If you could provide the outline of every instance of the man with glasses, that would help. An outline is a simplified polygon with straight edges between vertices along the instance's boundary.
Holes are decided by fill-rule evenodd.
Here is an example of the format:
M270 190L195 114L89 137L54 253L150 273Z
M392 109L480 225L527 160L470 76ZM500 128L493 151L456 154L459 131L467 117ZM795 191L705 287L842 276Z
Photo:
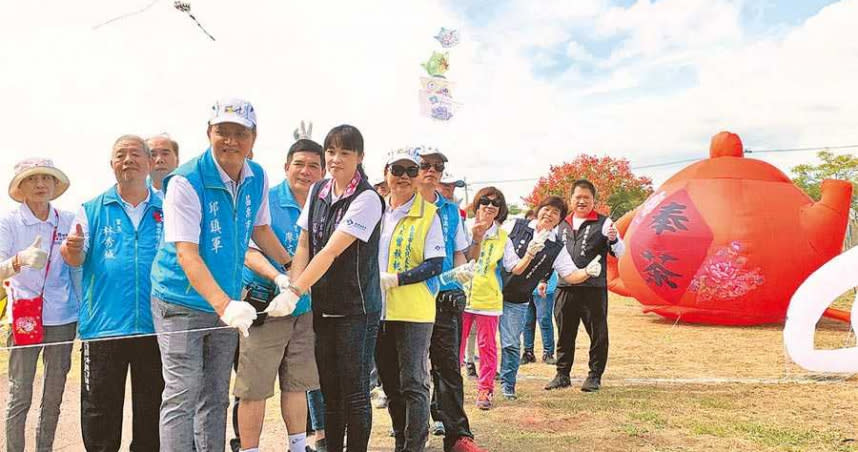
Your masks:
M459 364L459 349L462 315L466 300L459 283L442 284L436 299L435 322L432 333L429 352L434 389L432 394L431 413L434 420L433 434L444 435L444 451L475 452L484 450L475 445L464 408L463 382ZM446 168L447 157L436 148L420 146L414 149L420 158L419 173L417 180L418 191L426 201L435 204L441 223L446 251L442 272L446 272L453 268L466 264L465 252L469 244L458 206L452 199L442 196L436 189Z

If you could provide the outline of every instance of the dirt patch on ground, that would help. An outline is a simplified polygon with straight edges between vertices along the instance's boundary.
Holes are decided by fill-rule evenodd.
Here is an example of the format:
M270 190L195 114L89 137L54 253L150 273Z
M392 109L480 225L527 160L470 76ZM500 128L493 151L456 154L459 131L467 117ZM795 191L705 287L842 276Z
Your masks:
M611 350L602 392L588 395L577 390L586 371L587 337L582 328L577 346L572 388L550 392L541 388L554 374L554 367L539 363L522 366L517 401L506 401L498 394L493 411L479 411L474 407L476 381L466 380L466 407L477 442L492 451L565 451L576 450L639 451L705 451L738 450L783 451L857 451L858 431L855 410L858 405L858 379L811 374L792 364L784 353L781 324L756 327L713 327L669 322L651 314L642 314L639 305L633 300L612 296L610 303ZM79 352L74 352L55 449L70 451L83 450L79 424ZM832 348L854 345L855 341L847 325L822 320L815 340L819 346ZM269 405L263 439L263 450L284 450L286 433L279 418L279 405L274 398ZM391 450L394 442L388 435L390 423L386 410L375 410L371 450ZM6 395L6 353L0 351L0 405L5 406ZM126 400L123 451L130 440L130 406ZM427 450L442 451L441 437L430 437ZM30 415L29 438L34 437L35 408ZM848 302L839 302L840 308L849 310ZM5 449L5 438L0 436L0 449ZM32 406L38 407L39 391ZM537 356L541 356L541 346L537 342Z

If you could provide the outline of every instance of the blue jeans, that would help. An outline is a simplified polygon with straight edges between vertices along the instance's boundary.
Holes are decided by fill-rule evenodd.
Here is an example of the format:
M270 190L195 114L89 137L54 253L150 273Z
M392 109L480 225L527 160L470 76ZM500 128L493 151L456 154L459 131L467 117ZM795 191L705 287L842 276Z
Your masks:
M343 317L324 317L318 311L314 311L314 327L316 334L316 360L319 372L321 389L325 403L326 439L329 452L342 452L346 426L348 426L347 446L348 452L366 452L371 432L372 420L369 391L369 379L378 331L380 314L376 313L351 315Z
M307 395L309 416L310 418L310 425L313 431L325 430L325 404L321 389L308 391Z
M217 314L199 311L152 298L152 314L161 354L164 380L165 385L160 410L160 448L165 451L221 452L225 450L226 419L229 402L229 383L238 338L236 329L223 329L190 333L160 334L169 332L220 327L224 326Z
M500 319L501 356L500 377L501 383L505 392L510 391L514 393L517 374L520 364L521 337L524 329L528 307L528 303L512 303L504 301L503 306L503 314Z
M536 321L538 319L541 332L543 347L543 353L553 355L555 348L553 319L554 293L547 293L545 298L534 295L530 304L526 320L526 324L524 332L524 347L525 351L533 352L534 348Z

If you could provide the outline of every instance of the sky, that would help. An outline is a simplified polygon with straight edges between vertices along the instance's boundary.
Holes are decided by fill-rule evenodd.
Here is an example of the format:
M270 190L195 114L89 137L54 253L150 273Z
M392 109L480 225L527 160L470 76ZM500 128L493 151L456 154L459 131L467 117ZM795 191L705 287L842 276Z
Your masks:
M399 147L422 144L439 147L450 158L449 169L478 188L488 181L536 178L547 174L549 167L584 153L629 159L633 167L707 157L709 138L723 129L739 133L748 149L815 147L858 144L858 42L853 35L858 20L858 0L825 1L709 0L498 0L314 2L192 0L192 12L216 39L213 43L168 0L156 1L147 11L95 28L100 23L147 6L152 0L18 1L0 0L0 16L6 19L0 31L0 94L6 107L1 109L0 180L11 181L14 162L29 156L51 157L71 178L71 189L55 203L70 210L107 189L115 181L108 163L113 140L131 132L145 136L167 132L180 143L182 161L198 155L207 145L205 130L211 104L220 97L243 97L254 103L260 123L254 158L268 170L272 185L282 180L285 155L300 120L312 120L317 141L333 126L348 122L362 130L366 144L366 166L372 178L380 177L386 152ZM462 107L449 122L436 122L419 114L420 64L441 47L433 37L442 26L459 30L462 43L449 50L452 94ZM753 154L787 172L796 164L815 161L814 152ZM495 183L512 201L528 194L535 181ZM658 184L685 165L681 164L637 170ZM0 210L15 207L9 197L0 197Z

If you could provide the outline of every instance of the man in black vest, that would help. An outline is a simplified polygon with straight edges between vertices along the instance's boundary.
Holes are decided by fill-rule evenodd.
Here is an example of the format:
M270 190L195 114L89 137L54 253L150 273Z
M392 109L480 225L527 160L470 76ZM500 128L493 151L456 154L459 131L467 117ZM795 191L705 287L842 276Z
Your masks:
M599 275L573 285L560 281L557 287L554 312L558 330L557 349L557 375L544 388L548 390L571 386L570 375L574 359L575 345L579 324L582 321L591 341L589 353L589 373L581 388L585 393L599 390L608 355L607 295L606 264ZM558 226L558 232L576 266L583 268L597 256L601 256L601 262L606 263L608 252L617 257L624 253L624 246L610 218L597 213L594 209L596 194L596 187L589 180L580 179L573 184L570 205L573 213Z

